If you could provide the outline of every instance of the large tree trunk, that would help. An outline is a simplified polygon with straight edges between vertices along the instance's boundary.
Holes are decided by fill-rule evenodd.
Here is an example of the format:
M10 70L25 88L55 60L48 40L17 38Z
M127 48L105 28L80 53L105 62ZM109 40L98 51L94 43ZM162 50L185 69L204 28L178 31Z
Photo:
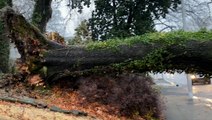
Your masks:
M48 73L47 77L54 79L51 76L59 73L55 79L67 76L73 76L95 74L104 74L110 72L120 73L126 71L135 71L139 72L152 71L160 71L181 70L189 72L199 72L211 74L212 72L212 43L210 35L211 33L204 32L194 33L190 33L180 32L176 33L171 36L164 33L152 34L158 36L152 38L147 36L130 38L129 40L124 40L121 42L111 41L94 43L86 46L76 46L66 47L47 40L34 26L30 24L20 15L15 13L9 8L6 8L0 11L2 17L7 27L7 32L9 36L16 45L22 57L21 61L28 66L29 73L35 73L45 67ZM160 41L152 41L153 38L156 39L161 37ZM205 37L193 37L197 34ZM185 36L184 34L189 34L190 38ZM167 37L171 38L171 41L167 41Z
M51 6L52 0L36 0L35 6L32 17L32 22L42 33L46 32L46 26L48 22L51 17L52 13L52 9Z
M1 18L0 21L0 62L1 60L0 65L0 74L1 72L5 73L9 71L9 48L10 50L9 45L9 40L5 33L6 32L5 30L7 29L4 29L4 22ZM12 1L10 0L1 0L0 3L0 9L8 5L12 6Z
M53 50L47 51L44 56L45 56L42 65L49 67L49 73L55 73L63 71L67 71L64 73L60 73L61 76L71 75L74 76L92 74L104 74L113 72L117 74L125 71L129 72L144 72L149 71L162 72L164 71L173 72L176 70L181 71L203 73L212 74L212 46L212 41L206 41L202 42L198 41L187 41L184 46L175 44L168 46L158 43L144 44L146 43L137 43L130 46L128 45L123 45L117 46L119 50L103 49L98 49L90 50L85 47L65 48L67 49Z
M12 0L6 0L9 2L7 2L9 6L13 6L13 4Z
M4 22L0 21L0 30L1 28L0 33L0 62L1 60L0 65L0 74L1 72L5 73L9 71L9 63L8 65L9 61L9 41L8 37L4 34L2 34L6 31L3 29L2 29L4 26Z

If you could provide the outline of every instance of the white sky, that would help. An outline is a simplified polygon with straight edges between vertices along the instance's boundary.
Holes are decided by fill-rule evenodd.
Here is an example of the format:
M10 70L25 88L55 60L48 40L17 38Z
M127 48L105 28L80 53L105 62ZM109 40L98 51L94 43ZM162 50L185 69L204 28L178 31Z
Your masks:
M91 4L90 8L84 7L83 11L80 15L80 13L76 11L78 10L76 9L70 11L70 9L66 6L67 2L66 1L62 1L60 5L59 9L61 12L63 18L64 18L66 26L65 29L66 29L66 33L63 35L66 37L70 37L70 36L72 37L74 35L75 31L75 29L81 22L82 21L86 19L89 19L91 16L92 9L93 10L95 9L94 4Z

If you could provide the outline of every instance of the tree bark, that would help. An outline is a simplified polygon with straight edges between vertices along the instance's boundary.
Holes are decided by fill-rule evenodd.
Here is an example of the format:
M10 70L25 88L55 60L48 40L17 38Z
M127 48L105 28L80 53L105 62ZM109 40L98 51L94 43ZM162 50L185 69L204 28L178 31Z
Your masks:
M8 0L8 2L7 2L9 6L13 7L11 6L13 6L12 0Z
M6 29L4 29L5 25L4 27L4 22L1 18L0 20L0 62L1 60L0 67L0 73L2 72L4 73L9 72L9 49L10 49L9 45L9 41L8 37L4 34ZM0 9L8 5L11 6L12 6L12 1L10 0L1 0L0 5Z
M177 69L181 70L190 71L195 71L199 72L212 73L212 65L209 63L212 63L212 41L203 41L205 42L197 41L188 41L184 44L184 48L182 45L175 44L164 48L165 45L157 43L146 44L140 43L135 44L131 46L126 45L122 45L118 46L119 51L115 51L110 49L101 49L89 50L85 47L65 48L67 49L54 50L46 51L43 64L45 66L49 66L57 68L60 71L65 69L74 71L79 70L90 69L96 66L105 66L116 63L124 63L122 67L126 67L126 69L134 70L138 70L142 72L149 71L165 71ZM146 58L150 59L142 62L148 65L142 65L140 69L139 66L128 66L128 64L134 64L133 62L146 59ZM156 54L151 57L146 57L155 51L163 47L163 52ZM154 57L161 54L161 57ZM154 59L158 60L150 63ZM158 69L161 65L163 68Z
M47 32L46 31L46 26L48 22L52 15L52 10L51 6L52 0L36 0L35 6L32 17L32 24L33 24L43 33Z
M21 55L21 61L26 64L27 67L28 65L28 72L35 68L33 67L39 67L36 69L38 69L42 66L36 65L36 62L38 62L42 60L42 52L47 50L54 49L64 48L65 47L61 45L48 40L46 38L40 31L40 30L33 25L27 22L23 16L19 14L16 14L10 7L6 7L0 10L0 17L4 26L3 33L2 33L6 38L11 38L11 42L15 43L16 46L18 50ZM10 41L7 39L7 43L8 42Z
M163 72L161 71L180 70L190 72L196 72L203 73L212 74L212 40L194 40L194 38L186 38L189 39L182 43L183 42L169 44L169 42L162 42L163 40L159 41L145 42L140 41L129 44L124 44L121 42L114 47L108 46L104 47L105 44L115 45L108 42L103 42L95 47L89 46L76 46L66 47L50 41L45 38L36 27L27 22L21 15L15 13L12 9L8 8L3 8L0 12L1 17L5 22L7 33L14 43L15 43L18 50L22 57L22 62L25 62L29 69L30 73L37 72L44 67L46 67L48 73L47 77L54 79L66 76L71 76L84 75L115 72L132 71L140 72L151 71L156 71ZM50 77L56 74L55 73L60 75L56 78ZM181 39L178 33L174 38Z
M9 45L9 41L8 37L4 34L3 34L5 31L6 30L2 28L4 28L4 22L2 21L0 21L0 30L1 28L0 33L0 62L1 60L0 67L0 74L1 72L5 73L9 72L9 47L10 49Z

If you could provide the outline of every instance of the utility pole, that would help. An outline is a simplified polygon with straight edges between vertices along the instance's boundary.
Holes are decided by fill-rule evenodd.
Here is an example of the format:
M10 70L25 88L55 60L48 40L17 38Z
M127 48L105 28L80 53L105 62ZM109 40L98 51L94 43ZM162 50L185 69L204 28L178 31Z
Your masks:
M190 74L186 74L187 80L188 94L189 99L193 99L193 95L192 82L191 75Z
M189 99L193 99L193 93L192 84L191 75L190 74L186 74L187 82L188 91L188 95ZM186 31L187 30L186 23L186 16L185 5L185 1L183 0L181 0L182 10L182 16L183 30Z

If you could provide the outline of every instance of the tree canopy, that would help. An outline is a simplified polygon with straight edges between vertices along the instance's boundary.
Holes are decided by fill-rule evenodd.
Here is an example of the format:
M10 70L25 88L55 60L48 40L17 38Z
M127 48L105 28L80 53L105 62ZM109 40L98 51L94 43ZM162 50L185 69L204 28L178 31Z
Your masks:
M100 40L104 40L117 37L122 38L123 38L136 35L140 35L149 32L153 32L154 30L154 18L164 17L168 13L168 9L171 8L176 8L179 3L180 5L180 0L159 0L161 1L155 0L102 0L96 0L95 2L96 8L94 11L90 20L90 25L93 39Z
M78 43L78 45L82 44L80 45L84 44L88 44L87 43L92 41L91 36L91 34L88 28L88 23L85 19L84 21L82 21L80 25L75 29L76 32L74 38L70 40L69 41L69 45L77 45Z

